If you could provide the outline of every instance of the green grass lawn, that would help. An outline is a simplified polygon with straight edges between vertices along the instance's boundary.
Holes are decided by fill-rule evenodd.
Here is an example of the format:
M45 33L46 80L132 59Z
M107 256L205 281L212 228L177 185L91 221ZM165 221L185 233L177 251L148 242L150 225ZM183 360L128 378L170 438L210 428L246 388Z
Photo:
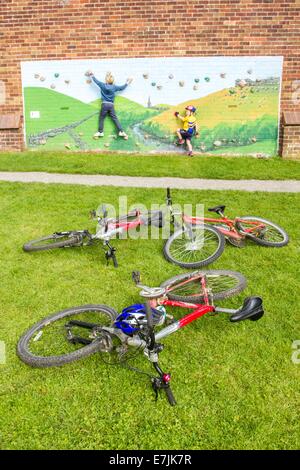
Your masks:
M276 180L293 179L300 180L300 161L289 161L276 157L268 159L258 159L251 157L196 156L192 159L182 155L155 155L147 156L132 154L128 155L116 154L51 152L29 151L20 153L14 153L0 152L0 171L41 171L63 173L86 174L98 174L136 176L147 176L220 179L272 179Z
M260 321L231 324L225 316L203 318L164 340L165 348L161 355L161 366L172 373L173 390L179 405L171 409L163 395L156 404L147 378L122 368L103 364L99 355L59 368L39 370L28 367L17 358L15 351L18 338L32 324L50 313L69 306L90 303L106 303L118 310L140 300L138 291L131 281L131 270L140 269L144 283L155 285L183 270L168 263L162 257L163 240L117 240L119 269L105 265L102 249L94 247L29 254L22 252L22 244L30 239L62 229L87 228L93 230L94 222L88 220L88 211L103 202L117 204L119 195L127 195L129 202L161 203L166 191L155 189L93 188L55 185L0 183L1 215L1 280L0 289L1 307L0 340L5 341L8 361L0 366L1 414L0 449L174 449L298 449L300 444L299 421L299 380L300 366L291 363L292 341L299 339L299 212L300 194L291 194L197 191L173 191L176 202L205 203L205 207L222 202L227 204L227 215L263 215L284 226L291 236L291 243L283 249L267 249L250 243L243 249L227 246L223 256L210 267L239 270L248 278L248 289L236 298L225 302L228 307L238 306L244 296L254 294L263 296L266 314ZM133 365L149 370L149 366L142 354L134 360Z

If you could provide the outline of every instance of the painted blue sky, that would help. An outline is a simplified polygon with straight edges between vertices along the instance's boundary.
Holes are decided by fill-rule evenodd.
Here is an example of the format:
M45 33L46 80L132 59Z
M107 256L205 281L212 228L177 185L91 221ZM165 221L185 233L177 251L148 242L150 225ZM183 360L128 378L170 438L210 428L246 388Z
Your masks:
M254 80L275 76L281 78L283 58L271 56L247 57L218 57L193 57L139 58L117 59L41 61L21 62L23 87L34 86L50 88L51 84L55 84L55 90L87 103L99 98L98 86L91 84L87 84L85 74L86 70L91 69L99 80L103 80L107 71L111 71L115 77L117 84L123 84L127 77L133 77L133 83L120 94L134 101L146 106L149 95L152 105L164 103L165 104L175 105L184 101L196 99L214 92L234 85L236 79L250 78ZM34 77L35 73L45 77L44 83ZM193 90L195 79L199 79L198 90ZM179 86L179 81L184 81L184 87ZM148 79L143 78L143 74L148 74ZM70 84L65 84L65 79L70 80ZM226 74L225 78L221 78L220 74ZM54 77L57 72L60 77ZM161 89L157 89L157 85L161 86ZM204 80L208 77L209 81Z

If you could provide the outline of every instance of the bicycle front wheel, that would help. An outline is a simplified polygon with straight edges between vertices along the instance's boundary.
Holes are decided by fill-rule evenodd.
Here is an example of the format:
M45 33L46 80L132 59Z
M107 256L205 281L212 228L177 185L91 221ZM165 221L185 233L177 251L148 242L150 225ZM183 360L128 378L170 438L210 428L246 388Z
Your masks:
M178 230L172 234L165 244L164 249L164 254L167 260L182 267L189 268L195 268L204 266L211 263L221 256L224 250L225 244L225 239L222 233L212 226L207 225L196 225Z
M203 302L204 296L201 279L204 275L206 278L206 287L208 287L212 295L214 300L219 300L231 297L237 294L245 289L247 284L246 279L243 275L238 272L226 270L201 270L190 273L185 273L171 278L165 281L160 286L166 288L168 299L173 300L197 303L198 302Z
M281 247L287 245L289 241L289 236L283 228L276 224L260 217L245 216L239 218L236 224L238 229L244 233L245 235L256 243L263 246L276 247Z
M101 350L101 327L106 326L111 327L117 316L117 312L113 309L104 305L84 305L86 306L73 307L53 314L43 319L28 330L20 339L17 346L17 353L21 360L27 364L34 367L45 367L60 366L74 361L90 355ZM105 351L105 344L103 348Z
M82 241L82 238L79 233L69 231L67 232L60 232L49 235L36 240L29 241L29 242L23 245L23 250L27 252L32 252L49 250L51 249L67 247L80 245Z

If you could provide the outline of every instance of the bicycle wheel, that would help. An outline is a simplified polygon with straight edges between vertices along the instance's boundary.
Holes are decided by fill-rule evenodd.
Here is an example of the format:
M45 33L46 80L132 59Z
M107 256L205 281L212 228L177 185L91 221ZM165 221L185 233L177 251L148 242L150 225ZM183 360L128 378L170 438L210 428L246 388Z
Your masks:
M272 222L265 219L258 217L247 216L243 217L240 217L238 222L236 224L238 229L244 232L246 232L245 235L256 243L263 246L276 247L281 247L287 245L289 241L289 237L285 230L278 225ZM259 224L256 229L252 222L258 222ZM252 229L251 233L246 230Z
M235 295L245 289L247 283L245 277L238 272L225 270L201 270L190 273L185 273L171 278L163 282L160 286L167 289L167 299L190 302L202 302L204 298L201 283L201 277L206 276L206 284L213 296L213 300L221 300Z
M72 231L62 232L54 233L48 236L35 240L33 240L23 245L23 250L27 252L31 252L48 250L56 248L60 248L74 246L81 244L82 238L79 233Z
M21 360L27 364L34 367L45 367L60 366L74 361L90 355L95 352L103 350L107 351L101 341L105 341L105 337L101 333L101 327L106 326L111 326L117 317L117 312L113 309L104 305L83 305L85 306L74 307L55 313L43 319L28 330L20 339L17 346L17 353ZM76 341L79 337L82 341L80 343ZM68 323L72 321L72 326Z
M212 226L207 225L196 225L178 230L171 235L164 245L164 256L171 262L185 268L195 268L204 266L209 264L216 260L223 253L225 245L225 239L222 233Z

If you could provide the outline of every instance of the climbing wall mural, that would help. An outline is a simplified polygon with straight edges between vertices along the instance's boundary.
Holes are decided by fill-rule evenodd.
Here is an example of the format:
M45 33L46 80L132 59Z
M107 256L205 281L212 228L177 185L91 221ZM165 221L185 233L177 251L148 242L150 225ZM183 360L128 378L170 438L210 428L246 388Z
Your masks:
M175 110L184 115L184 108L191 104L197 108L196 115L199 128L199 137L193 140L194 151L201 153L237 155L260 155L271 156L277 153L278 137L278 123L282 68L282 57L195 57L82 60L41 61L21 62L24 105L26 147L35 150L93 150L150 153L183 152L182 148L175 145L175 131L181 125L174 115ZM128 140L120 137L110 117L105 119L103 137L95 136L98 129L98 119L101 103L99 87L95 84L87 71L92 71L97 80L104 81L108 70L114 76L116 85L123 85L129 77L134 80L124 89L116 94L115 107L118 118L128 136Z

